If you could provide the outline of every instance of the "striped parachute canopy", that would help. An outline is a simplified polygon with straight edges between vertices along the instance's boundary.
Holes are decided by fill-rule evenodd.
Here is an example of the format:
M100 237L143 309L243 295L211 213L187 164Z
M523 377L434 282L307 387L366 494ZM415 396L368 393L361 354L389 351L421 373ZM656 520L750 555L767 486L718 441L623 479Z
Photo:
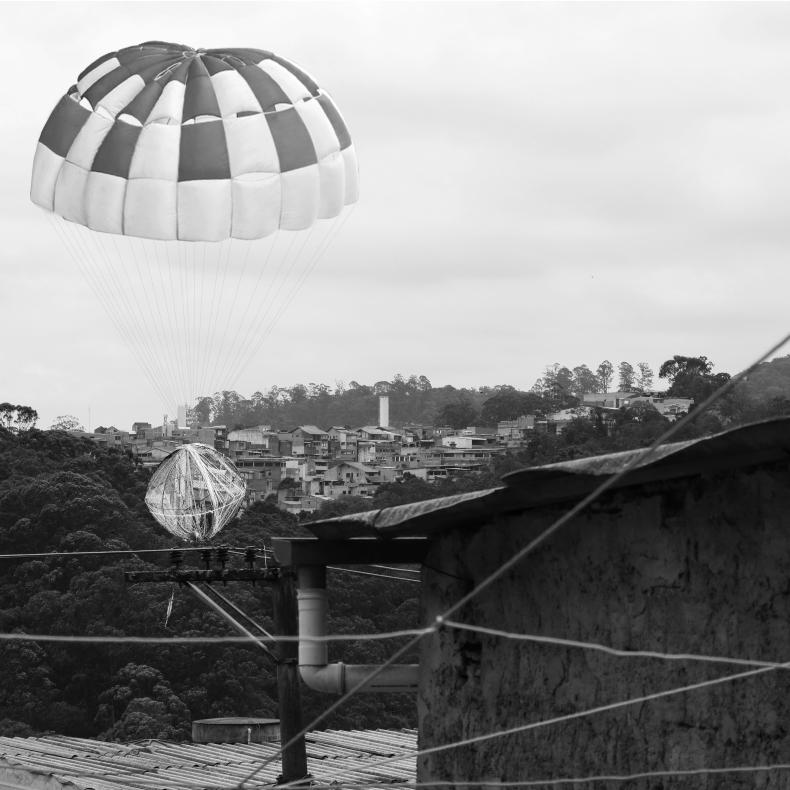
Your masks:
M31 199L52 214L56 230L138 362L165 401L181 404L220 388L230 388L295 295L340 225L334 221L358 198L358 171L354 147L343 119L329 96L300 67L270 52L256 49L194 49L178 44L152 41L106 54L89 65L58 102L41 132L33 164Z
M243 500L245 493L245 483L231 462L218 452L207 445L195 443L184 445L166 457L155 471L149 484L145 499L147 507L157 521L172 534L184 540L204 541L214 536L234 518Z

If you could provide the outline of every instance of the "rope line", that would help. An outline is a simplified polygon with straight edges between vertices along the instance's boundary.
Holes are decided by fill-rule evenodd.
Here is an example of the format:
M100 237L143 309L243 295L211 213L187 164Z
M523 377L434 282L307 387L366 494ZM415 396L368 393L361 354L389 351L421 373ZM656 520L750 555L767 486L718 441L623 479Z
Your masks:
M674 661L693 661L711 663L719 663L755 667L785 668L785 663L761 660L688 653L664 653L659 651L637 650L623 650L597 643L530 634L514 633L486 627L445 620L444 625L449 628L474 632L497 637L568 647L599 651L616 657L633 658L647 658Z
M183 637L75 635L37 634L6 632L0 634L0 642L7 641L53 642L83 644L182 644L187 645L235 643L249 644L249 638L242 636L207 636ZM435 629L406 629L398 631L366 634L336 634L310 637L310 642L336 642L379 641L409 637L419 638ZM269 643L298 643L300 639L299 635L290 636L276 635L269 638L264 636L258 637L259 641ZM370 679L376 676L371 674Z

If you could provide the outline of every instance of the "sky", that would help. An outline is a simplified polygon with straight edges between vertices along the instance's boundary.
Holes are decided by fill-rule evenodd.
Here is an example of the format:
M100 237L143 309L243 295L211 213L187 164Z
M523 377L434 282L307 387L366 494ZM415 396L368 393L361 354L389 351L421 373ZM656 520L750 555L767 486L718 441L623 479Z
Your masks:
M74 415L87 427L112 424L127 430L135 420L156 422L176 410L145 377L47 215L29 201L30 170L38 136L53 106L86 65L106 52L151 39L177 41L195 47L246 46L272 50L306 68L341 108L360 161L360 198L302 288L231 386L244 396L279 384L387 381L396 373L426 375L434 385L530 387L550 364L597 366L602 360L647 362L655 369L675 354L708 356L717 372L742 370L788 331L790 279L790 101L790 3L272 2L42 3L1 3L5 75L0 86L4 164L0 192L2 286L0 290L0 399L35 407L45 428L61 415Z

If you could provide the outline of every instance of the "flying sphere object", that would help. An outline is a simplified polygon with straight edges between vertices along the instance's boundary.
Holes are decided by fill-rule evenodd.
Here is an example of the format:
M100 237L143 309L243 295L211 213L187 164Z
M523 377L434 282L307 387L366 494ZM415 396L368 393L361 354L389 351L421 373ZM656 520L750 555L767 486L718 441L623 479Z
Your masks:
M201 542L209 539L221 531L236 515L245 496L245 483L233 464L216 450L204 444L196 443L183 445L164 459L153 474L146 493L145 502L153 517L172 534L186 541L192 540Z
M358 170L354 145L340 113L328 94L299 66L269 51L249 48L194 49L181 44L151 41L105 54L86 67L56 105L41 133L34 159L30 199L49 212L63 247L69 252L163 403L186 404L203 395L231 387L271 332L340 228L358 195Z

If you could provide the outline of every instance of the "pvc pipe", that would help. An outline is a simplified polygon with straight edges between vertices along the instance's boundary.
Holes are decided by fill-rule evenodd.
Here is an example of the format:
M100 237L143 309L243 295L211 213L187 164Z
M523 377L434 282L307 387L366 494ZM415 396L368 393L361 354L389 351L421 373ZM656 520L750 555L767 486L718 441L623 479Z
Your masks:
M310 688L327 693L342 694L366 681L368 677L380 668L375 665L348 665L341 662L328 663L328 645L326 641L318 641L310 638L327 636L328 611L325 567L305 566L298 569L299 587L297 593L299 620L299 641L298 658L301 677ZM406 665L392 665L383 669L360 690L367 692L412 692L418 689L418 664Z

